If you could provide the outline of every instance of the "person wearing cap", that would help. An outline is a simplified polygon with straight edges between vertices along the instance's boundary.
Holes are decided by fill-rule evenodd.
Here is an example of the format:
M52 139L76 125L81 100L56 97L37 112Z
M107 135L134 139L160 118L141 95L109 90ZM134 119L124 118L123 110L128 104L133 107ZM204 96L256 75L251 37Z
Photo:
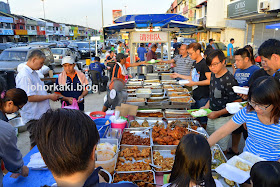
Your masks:
M68 105L72 105L73 103L73 99L76 99L78 103L79 109L84 112L84 98L88 93L87 89L86 89L88 85L88 81L86 78L85 74L80 71L75 69L75 61L72 57L68 56L67 56L62 59L62 60L63 71L59 76L56 81L56 86L55 93L60 94L62 98L61 99L62 101L66 101L67 106ZM56 89L59 88L58 90Z
M112 79L111 80L115 79L113 78L118 78L123 80L124 82L126 78L127 75L128 77L128 73L126 68L127 68L125 64L126 64L126 61L127 55L122 54L124 53L119 53L118 55L117 53L116 59L117 61L113 69Z

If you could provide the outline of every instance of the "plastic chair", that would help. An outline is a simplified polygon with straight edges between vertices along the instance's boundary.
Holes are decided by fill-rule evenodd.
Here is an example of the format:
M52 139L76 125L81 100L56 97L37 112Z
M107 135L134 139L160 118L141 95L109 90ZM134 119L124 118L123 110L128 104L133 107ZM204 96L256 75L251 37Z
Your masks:
M91 78L92 82L92 86L94 85L98 85L98 92L100 95L101 83L101 73L99 71L93 70L89 70L89 74Z

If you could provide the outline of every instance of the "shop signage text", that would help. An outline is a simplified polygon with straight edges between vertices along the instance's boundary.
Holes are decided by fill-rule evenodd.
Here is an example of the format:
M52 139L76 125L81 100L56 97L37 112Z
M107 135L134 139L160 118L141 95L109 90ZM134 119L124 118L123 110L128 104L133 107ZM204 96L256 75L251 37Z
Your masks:
M134 43L151 43L156 42L160 43L163 42L167 42L168 38L168 33L164 32L133 32L131 38Z
M14 35L14 31L9 29L0 29L0 35Z
M239 0L241 1L237 1L228 5L227 10L228 8L228 18L231 18L245 16L253 13L257 13L258 11L258 0Z

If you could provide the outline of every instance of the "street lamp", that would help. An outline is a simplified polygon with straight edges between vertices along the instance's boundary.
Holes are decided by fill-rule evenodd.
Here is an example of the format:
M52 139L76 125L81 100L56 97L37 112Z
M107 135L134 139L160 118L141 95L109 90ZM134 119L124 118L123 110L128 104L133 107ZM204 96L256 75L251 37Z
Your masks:
M44 16L44 20L45 18L45 8L44 4L45 0L40 0L43 2L43 6Z

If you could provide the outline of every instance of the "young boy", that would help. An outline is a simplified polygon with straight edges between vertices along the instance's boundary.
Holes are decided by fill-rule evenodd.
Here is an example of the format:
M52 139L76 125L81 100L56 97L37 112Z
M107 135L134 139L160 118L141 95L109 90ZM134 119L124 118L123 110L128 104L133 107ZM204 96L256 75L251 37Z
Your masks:
M57 186L89 187L93 186L104 187L118 186L125 187L137 187L131 183L116 184L100 183L98 173L101 168L95 168L95 161L96 157L95 152L99 139L99 134L95 124L91 118L79 110L61 109L55 110L48 110L41 118L38 123L38 128L36 132L36 141L39 150L47 166L57 183Z
M239 96L233 92L232 86L237 86L238 84L234 77L227 69L225 63L225 58L224 53L220 50L215 50L207 56L206 61L207 64L212 73L210 83L210 93L209 100L203 108L208 108L213 111L208 115L207 131L209 135L210 135L222 126L228 121L233 117L231 116L226 109L226 104L229 103L240 100L241 101ZM218 142L218 143L223 151L226 152L230 136L227 136Z

